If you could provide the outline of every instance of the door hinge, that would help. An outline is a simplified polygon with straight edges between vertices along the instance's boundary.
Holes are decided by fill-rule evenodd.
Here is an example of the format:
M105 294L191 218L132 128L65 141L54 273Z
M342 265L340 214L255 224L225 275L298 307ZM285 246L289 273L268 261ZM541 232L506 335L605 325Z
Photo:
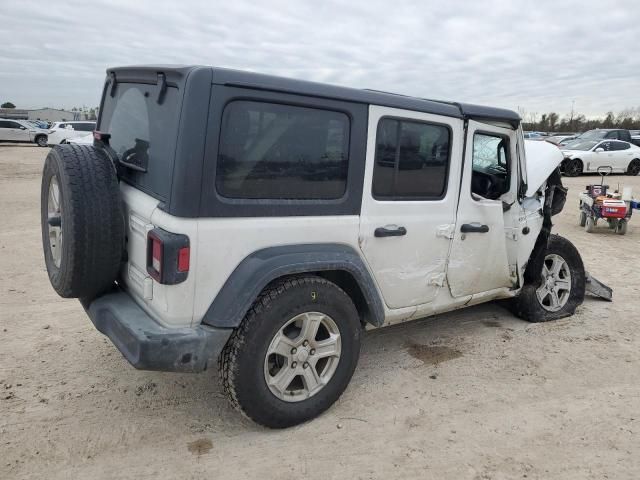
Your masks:
M444 272L442 272L430 276L428 282L429 285L433 285L442 287L444 284L446 276Z
M455 224L447 224L443 225L439 225L436 230L436 237L441 237L449 239L453 239L454 237L455 228Z

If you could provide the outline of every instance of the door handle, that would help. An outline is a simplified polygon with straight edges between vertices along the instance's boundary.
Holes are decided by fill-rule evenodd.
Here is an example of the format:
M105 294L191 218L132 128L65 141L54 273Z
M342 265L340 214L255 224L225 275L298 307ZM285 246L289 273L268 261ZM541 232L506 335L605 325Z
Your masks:
M460 231L463 233L485 233L489 232L489 226L480 224L481 223L473 222L475 223L466 224L462 224L461 227Z
M401 227L393 228L379 227L375 229L374 234L375 237L383 237L402 236L406 235L407 231L405 227L399 226Z

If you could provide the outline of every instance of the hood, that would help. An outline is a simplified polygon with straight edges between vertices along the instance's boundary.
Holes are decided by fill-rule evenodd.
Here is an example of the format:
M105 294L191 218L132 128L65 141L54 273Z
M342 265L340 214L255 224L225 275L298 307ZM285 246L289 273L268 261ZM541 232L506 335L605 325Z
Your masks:
M527 187L526 196L533 196L538 189L544 184L549 176L560 164L565 157L558 147L547 142L531 141L525 140L526 169L527 173Z

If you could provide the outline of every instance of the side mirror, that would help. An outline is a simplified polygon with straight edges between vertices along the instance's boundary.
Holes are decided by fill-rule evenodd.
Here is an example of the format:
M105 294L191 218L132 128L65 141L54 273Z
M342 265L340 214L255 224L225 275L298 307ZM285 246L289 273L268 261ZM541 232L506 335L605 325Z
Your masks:
M595 149L595 152L598 153L606 151L603 149L605 148L599 147Z

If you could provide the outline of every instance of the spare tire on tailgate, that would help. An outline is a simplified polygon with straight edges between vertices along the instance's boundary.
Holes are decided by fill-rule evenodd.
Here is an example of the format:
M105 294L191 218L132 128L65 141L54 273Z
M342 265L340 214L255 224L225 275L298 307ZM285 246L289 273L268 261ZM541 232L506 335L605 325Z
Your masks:
M44 165L41 189L41 225L45 263L52 286L60 296L67 298L92 298L111 287L118 274L124 245L124 222L118 181L114 165L104 152L92 146L68 144L54 147L47 156Z

